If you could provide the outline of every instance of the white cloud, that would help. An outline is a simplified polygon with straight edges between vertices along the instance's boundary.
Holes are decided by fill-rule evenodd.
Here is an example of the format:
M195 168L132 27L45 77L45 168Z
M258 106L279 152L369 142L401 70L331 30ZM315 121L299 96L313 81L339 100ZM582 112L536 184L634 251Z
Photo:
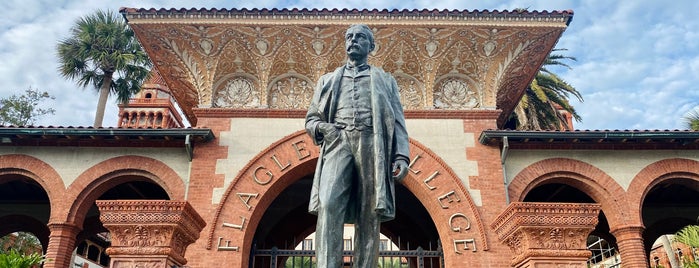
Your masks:
M558 43L558 47L568 49L565 54L579 58L577 62L570 63L574 70L562 70L558 73L584 95L585 103L572 102L585 121L575 125L582 129L674 129L683 127L681 117L699 103L699 22L694 11L699 10L699 0L665 1L642 0L632 1L580 0L576 1L522 0L477 2L466 2L458 0L433 1L423 0L401 1L378 0L338 1L299 0L288 1L276 0L238 1L233 4L228 1L151 0L143 1L133 0L113 2L89 1L11 0L0 2L3 18L0 22L0 97L20 92L30 86L49 91L58 98L54 103L57 115L40 120L39 125L88 126L92 124L97 96L93 88L82 89L58 75L55 47L58 40L67 37L70 26L79 18L99 8L117 11L120 7L171 8L333 8L404 9L511 10L517 8L527 8L531 10L575 10L574 19ZM116 126L118 108L112 99L109 103L105 120L105 126Z

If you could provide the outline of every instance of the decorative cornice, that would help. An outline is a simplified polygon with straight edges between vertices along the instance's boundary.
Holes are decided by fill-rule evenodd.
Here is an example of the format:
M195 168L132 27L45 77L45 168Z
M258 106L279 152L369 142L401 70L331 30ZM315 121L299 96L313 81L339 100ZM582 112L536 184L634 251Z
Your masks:
M194 108L193 110L196 116L202 118L305 118L307 111L300 109L245 109L223 108ZM490 119L497 119L501 112L500 110L408 110L403 112L406 119L463 119L467 120Z
M131 225L150 224L155 223L165 225L177 225L184 231L186 235L193 238L192 242L198 239L200 231L206 226L206 222L193 208L187 201L151 200L98 200L96 203L100 211L100 220L106 225L116 225L127 224Z
M528 202L512 202L496 219L491 225L501 241L514 232L518 228L526 226L580 226L596 225L598 219L598 215L601 210L601 205L597 204L575 203L550 203Z
M582 267L591 254L586 247L586 240L590 232L594 229L598 222L598 216L601 209L600 204L515 202L511 204L499 215L491 226L497 234L499 241L509 247L513 254L510 264L514 267L539 267L536 263L546 263L550 265L551 261L563 261L571 265L570 267Z
M375 33L376 48L369 57L369 63L392 74L396 80L405 112L422 111L414 114L419 118L481 118L461 111L501 110L496 122L503 125L541 64L572 18L572 12L484 11L351 10L265 9L242 10L194 9L125 9L121 11L127 19L189 121L196 126L195 109L230 108L241 110L212 110L205 113L218 117L229 116L298 118L305 114L301 111L309 105L315 86L322 75L331 72L346 62L346 53L342 36L349 24L368 23Z
M155 200L100 200L95 201L100 211L100 220L110 232L112 239L112 244L106 251L116 259L122 257L119 255L139 255L146 258L155 258L167 256L180 264L186 263L185 255L186 247L197 240L206 223L187 201Z
M568 25L572 19L573 10L559 11L524 11L516 10L512 11L484 10L442 10L432 9L413 10L341 9L230 9L174 9L159 9L129 8L123 7L119 10L130 23L178 23L184 20L196 19L198 23L217 24L239 23L241 21L253 21L271 23L275 21L292 22L303 25L314 24L329 25L336 24L340 21L359 21L370 24L374 21L379 21L383 24L390 22L402 25L409 25L413 23L428 23L437 25L444 22L451 24L458 23L469 25L495 24L510 25L514 24L539 26L546 25L564 27Z

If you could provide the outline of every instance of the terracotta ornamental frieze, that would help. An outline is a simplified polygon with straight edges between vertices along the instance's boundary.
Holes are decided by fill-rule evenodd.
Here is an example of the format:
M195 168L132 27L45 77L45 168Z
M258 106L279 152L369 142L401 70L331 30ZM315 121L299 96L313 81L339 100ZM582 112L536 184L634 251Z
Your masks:
M495 221L491 226L495 231L500 242L509 247L512 253L511 264L514 267L587 267L587 261L591 254L587 247L586 241L589 235L594 229L597 224L601 208L600 204L572 203L547 203L525 202L513 202L508 207Z
M186 201L152 200L101 200L96 202L100 212L100 220L111 233L111 245L106 251L112 258L112 267L169 267L186 264L185 253L187 246L195 242L206 223ZM135 254L139 258L133 258Z
M496 110L511 111L548 52L565 29L573 13L565 12L544 13L522 12L501 13L493 12L400 11L313 10L169 10L121 9L125 16L191 122L196 122L194 108L261 109L304 109L308 107L315 83L321 75L344 63L342 32L352 23L367 23L376 34L376 50L371 53L369 62L393 74L399 84L402 102L406 110Z

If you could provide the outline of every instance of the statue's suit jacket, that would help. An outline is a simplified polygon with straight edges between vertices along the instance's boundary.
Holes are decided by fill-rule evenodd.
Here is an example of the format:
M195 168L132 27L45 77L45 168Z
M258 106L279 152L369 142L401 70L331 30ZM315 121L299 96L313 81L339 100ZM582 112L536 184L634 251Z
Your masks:
M374 173L376 201L375 208L381 222L395 218L395 191L392 173L392 164L398 157L409 160L409 145L407 132L397 84L393 77L379 68L371 66L370 73L371 100L373 127L375 168ZM306 116L306 130L316 144L321 146L320 155L316 168L312 187L309 208L310 213L317 214L319 205L318 193L327 189L319 189L320 180L323 169L323 156L325 149L323 142L323 137L316 129L320 122L334 123L334 117L337 106L337 99L344 70L344 66L337 68L334 72L323 75L319 80ZM345 222L354 223L356 210L350 201L347 215L345 215Z

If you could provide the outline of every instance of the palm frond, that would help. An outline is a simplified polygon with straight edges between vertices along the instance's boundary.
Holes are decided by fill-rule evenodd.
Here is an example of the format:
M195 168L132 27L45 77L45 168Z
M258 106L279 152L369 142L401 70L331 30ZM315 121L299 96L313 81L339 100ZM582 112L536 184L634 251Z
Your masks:
M699 107L696 107L685 115L683 119L687 128L691 130L699 131Z
M537 74L530 84L521 100L511 116L511 120L516 120L517 129L537 130L546 129L560 129L569 127L565 117L561 114L560 109L568 112L578 122L582 121L581 117L576 111L569 101L569 97L575 97L578 101L583 102L583 97L574 87L565 81L556 74L550 71L547 67L556 66L572 69L565 61L578 60L574 57L568 56L558 53L560 51L566 51L566 49L554 49L548 56Z
M71 29L69 37L60 41L57 46L57 51L59 58L59 71L64 77L75 81L79 86L86 87L92 84L97 92L106 81L121 81L110 84L110 93L116 95L120 101L126 101L138 91L145 78L151 63L147 56L136 39L134 33L117 12L98 10L93 13L78 19Z

